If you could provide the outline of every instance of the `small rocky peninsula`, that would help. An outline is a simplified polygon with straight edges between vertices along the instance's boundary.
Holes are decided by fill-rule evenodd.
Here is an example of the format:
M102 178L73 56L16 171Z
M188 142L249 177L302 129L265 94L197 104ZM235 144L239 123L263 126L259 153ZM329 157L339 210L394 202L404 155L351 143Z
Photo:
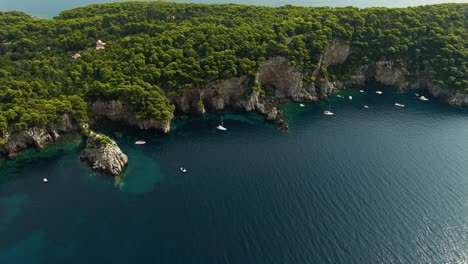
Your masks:
M80 157L82 161L86 161L89 166L95 171L115 176L119 176L122 171L124 170L127 165L128 161L127 155L123 153L116 143L108 137L102 134L97 133L90 131L87 136L86 145L85 149L82 153Z

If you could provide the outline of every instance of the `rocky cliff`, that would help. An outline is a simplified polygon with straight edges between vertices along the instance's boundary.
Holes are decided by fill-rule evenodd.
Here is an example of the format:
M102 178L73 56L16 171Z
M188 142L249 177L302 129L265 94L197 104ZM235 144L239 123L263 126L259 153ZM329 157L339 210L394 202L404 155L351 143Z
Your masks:
M140 129L145 129L145 130L153 128L162 132L166 134L170 132L170 122L164 122L153 119L143 120L138 120L132 112L128 108L123 102L119 101L97 101L90 104L89 109L89 113L91 118L90 123L94 123L98 121L103 118L106 118L112 121L116 121L124 123L128 125L137 127Z
M333 90L333 83L327 82L320 84L319 80L322 76L317 69L345 62L352 52L350 45L340 43L336 43L325 50L325 52L319 58L318 66L316 70L304 71L294 66L289 65L287 59L280 56L268 59L259 67L254 81L252 77L244 76L223 80L209 84L207 88L187 90L171 98L172 103L176 106L177 111L186 114L196 114L201 115L208 111L218 111L222 110L226 107L237 108L246 111L256 111L266 116L268 120L276 120L277 112L274 108L275 104L282 102L292 101L297 102L312 102L317 101L319 95L325 95ZM264 89L268 88L273 90L273 94L269 94L268 97L262 97L260 90ZM314 75L318 81L315 83L303 81ZM253 89L256 86L260 88L259 90Z
M289 64L287 59L283 57L276 57L268 59L259 67L255 76L242 76L214 82L203 88L186 90L170 98L179 113L203 115L207 111L220 111L228 107L240 109L246 111L256 111L264 115L267 120L276 122L286 129L288 127L282 119L282 113L275 108L276 104L290 101L301 102L307 101L312 102L326 97L335 90L363 86L368 82L373 81L393 87L401 91L412 89L420 89L427 90L432 96L444 98L448 103L458 106L468 106L468 94L450 91L432 83L425 73L421 73L411 83L400 66L392 61L381 61L357 67L345 81L330 80L325 72L329 66L345 63L353 51L350 45L343 43L335 43L327 48L317 59L317 66L313 69L300 69ZM0 139L0 157L8 156L12 157L18 152L30 147L41 149L49 142L56 140L60 134L76 128L68 116L64 115L62 124L53 130L49 130L38 128L32 128L27 131L5 133ZM170 133L170 122L164 122L153 119L139 121L122 101L98 101L90 104L89 108L90 124L96 123L103 118L120 122L143 129L149 129L153 128L164 133Z
M403 72L402 68L392 61L379 61L368 65L364 65L357 68L346 81L333 81L327 82L323 85L339 89L345 89L360 86L364 86L368 82L377 82L394 88L400 91L415 90L425 90L434 97L443 99L451 105L458 106L468 106L468 94L453 91L445 89L439 85L432 83L430 79L425 72L419 72L413 82L410 82L408 76Z
M77 131L78 125L70 119L69 115L63 115L60 123L53 129L49 129L33 127L25 131L15 131L4 133L0 140L5 143L0 145L0 158L5 157L13 158L20 152L29 148L35 148L39 150L43 149L48 143L55 141L63 134L72 132Z
M345 43L335 43L326 48L323 54L319 60L319 66L324 67L326 67L325 68L330 66L344 63L352 53L352 49L351 46Z
M278 99L285 98L298 102L307 101L315 101L317 100L315 88L310 84L305 84L303 81L303 73L296 68L289 65L287 59L283 57L276 57L265 61L265 63L259 67L258 74L258 81L261 87L266 86L272 86L275 90L274 97Z
M80 156L81 160L86 161L91 168L95 171L116 176L120 175L120 174L125 168L128 162L128 157L121 150L116 143L106 136L101 134L95 133L91 131L88 135L86 143L86 147Z
M276 121L283 128L287 128L274 106L279 102L293 101L300 102L307 101L312 102L317 100L315 87L311 84L305 84L303 81L303 74L293 66L288 65L287 59L283 57L276 57L268 60L258 69L255 79L250 79L246 76L228 79L212 83L203 89L196 89L185 91L171 98L172 103L176 106L177 111L187 114L196 114L201 115L208 111L220 111L227 107L244 110L248 112L252 111L256 111L264 115L270 121ZM274 91L273 95L267 98L262 96L260 92L264 86L273 87Z

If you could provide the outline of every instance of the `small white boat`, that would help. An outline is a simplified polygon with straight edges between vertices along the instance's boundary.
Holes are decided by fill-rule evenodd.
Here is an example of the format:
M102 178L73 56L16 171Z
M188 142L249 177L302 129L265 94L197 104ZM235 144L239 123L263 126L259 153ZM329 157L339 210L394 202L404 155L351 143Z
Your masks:
M425 101L429 101L429 99L424 96L422 96L418 98L420 99L418 100Z
M360 93L364 93L364 90L359 90Z
M139 140L135 142L135 144L140 145L142 145L146 143L144 140Z
M377 94L381 95L383 92L379 90L377 90L376 93Z
M342 98L342 96L341 95L337 95L338 98Z
M419 94L417 93L414 94L416 95L414 96L419 97Z
M348 100L352 100L353 99L352 96L347 97L350 99Z
M225 131L228 129L224 127L223 124L223 117L221 117L221 121L220 125L217 126L216 129L221 131Z
M304 104L300 104L300 107L305 107L305 105Z
M48 182L48 179L47 178L43 178L43 182L46 183Z
M369 106L367 105L363 105L364 108L369 109Z
M187 171L188 170L182 167L180 169L182 173L186 173Z
M323 114L329 116L331 116L335 114L332 112L331 111L331 105L329 105L329 109L324 111Z
M405 107L405 105L403 104L395 103L395 106L400 107Z

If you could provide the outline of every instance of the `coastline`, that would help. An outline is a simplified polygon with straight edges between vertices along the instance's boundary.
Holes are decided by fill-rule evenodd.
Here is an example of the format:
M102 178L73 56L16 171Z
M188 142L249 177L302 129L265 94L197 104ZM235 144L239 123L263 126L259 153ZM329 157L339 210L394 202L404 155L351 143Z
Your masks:
M288 126L278 105L290 102L303 103L315 103L326 100L337 91L349 89L359 89L373 82L389 86L400 92L415 91L441 99L454 106L468 106L468 94L462 92L465 81L460 76L462 69L448 79L446 83L426 66L427 60L416 66L404 54L396 54L395 47L386 48L387 42L375 43L368 39L373 33L361 38L366 43L354 41L350 32L365 27L372 31L379 26L370 26L362 20L360 28L351 23L348 31L340 31L345 24L330 25L330 31L320 29L322 25L310 23L307 31L300 22L295 30L277 27L270 42L263 42L265 50L248 56L250 51L239 50L244 55L236 57L236 44L230 49L218 47L216 42L211 44L223 51L215 51L212 47L208 57L204 48L197 51L191 47L177 50L171 45L167 45L170 52L162 51L159 57L154 54L145 54L144 48L137 55L132 53L135 45L126 30L118 31L105 49L106 43L98 40L94 49L84 42L67 47L46 47L45 55L40 52L46 61L55 55L64 60L65 52L79 48L83 49L64 62L75 71L67 80L67 85L57 89L57 93L68 92L67 96L48 95L31 102L31 114L19 107L12 109L19 101L10 101L13 91L8 86L15 87L17 79L9 77L9 72L2 73L9 91L5 106L8 110L0 119L3 128L0 132L0 158L13 158L19 152L29 148L41 149L64 135L80 133L84 124L89 123L92 129L104 119L145 130L153 130L163 134L170 134L172 118L176 115L201 115L212 112L221 112L228 108L261 114L267 120L286 130ZM88 13L101 20L99 8L109 8L132 7L137 14L142 6L165 8L176 7L181 10L199 7L181 4L165 3L123 3L91 6L63 12L56 20L67 23ZM125 72L115 72L120 78L113 79L112 68L103 69L93 64L112 60L116 51L128 52L128 45L133 49L130 55L139 57ZM176 15L163 16L155 11L147 14L147 23L157 25L163 30L170 24L178 31L180 24ZM2 40L1 51L4 56L15 50L18 56L25 55L16 50L21 40L11 39ZM427 10L448 9L456 14L463 5L448 4L431 7ZM377 54L369 60L363 47L380 44ZM306 39L312 40L318 31L325 39L309 46L304 43ZM133 75L137 73L135 64L147 71L135 82ZM36 18L13 14L23 19L25 24L35 23ZM198 62L196 74L192 75L185 68ZM44 81L37 89L46 95L48 87ZM217 13L216 5L211 5L213 14L223 17L223 13ZM226 31L236 36L237 32L231 27L227 27ZM419 58L421 50L417 49L413 59ZM56 100L62 100L59 108L54 107ZM46 110L39 108L40 104L49 104ZM233 6L231 12L237 13L239 6ZM281 9L269 8L268 12L274 13ZM452 90L447 87L448 83L456 83ZM193 59L185 64L181 63L184 58ZM198 63L206 56L206 65ZM187 18L197 21L198 17L194 15ZM338 35L333 35L331 30L334 26ZM404 45L399 45L400 50L407 50ZM421 7L419 13L429 12ZM127 61L121 61L122 65L128 65ZM385 20L380 26L386 28ZM350 9L349 12L364 12ZM11 70L18 65L12 63ZM435 53L443 51L434 48ZM213 56L219 56L217 63ZM167 67L177 69L166 71ZM180 83L174 80L178 75ZM241 16L238 21L247 19ZM241 7L254 9L259 7ZM374 10L367 10L373 15ZM178 55L183 56L174 61ZM411 33L407 41L412 39Z

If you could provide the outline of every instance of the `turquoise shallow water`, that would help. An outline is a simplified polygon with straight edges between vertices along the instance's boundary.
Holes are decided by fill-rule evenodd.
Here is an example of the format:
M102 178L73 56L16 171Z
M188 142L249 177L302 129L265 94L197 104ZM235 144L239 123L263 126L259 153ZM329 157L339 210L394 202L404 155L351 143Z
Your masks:
M224 113L224 124L229 129L225 134L214 129L222 114L211 114L205 117L181 118L175 121L173 134L164 136L107 125L100 129L114 137L131 160L119 183L104 175L95 175L78 158L82 148L79 138L70 137L40 153L28 151L13 161L0 161L0 264L35 263L389 263L467 263L468 257L468 110L448 107L439 101L419 102L410 94L398 94L386 89L381 97L370 90L366 94L348 90L343 96L353 95L353 101L333 97L330 105L336 116L328 117L321 114L327 103L285 106L290 126L289 132L282 132L255 114ZM146 139L147 145L133 145L137 139ZM406 104L404 109L393 106L394 101ZM180 165L189 169L185 175L179 172ZM122 132L122 137L116 138L112 132ZM42 177L48 177L49 183L42 183ZM362 104L370 105L370 109L363 109Z
M231 0L176 0L172 2L191 3L199 3L214 4L231 3L255 5L278 6L282 6L288 4L300 6L326 6L339 7L354 6L362 8L371 7L402 7L453 2L460 3L466 2L466 0L396 0L392 1L378 0L337 0L333 1L327 0L272 0L267 2L259 0L239 0L235 1ZM43 18L51 18L57 15L64 10L87 5L92 4L116 2L122 2L126 0L123 0L43 0L39 1L35 0L0 0L0 11L18 10Z

